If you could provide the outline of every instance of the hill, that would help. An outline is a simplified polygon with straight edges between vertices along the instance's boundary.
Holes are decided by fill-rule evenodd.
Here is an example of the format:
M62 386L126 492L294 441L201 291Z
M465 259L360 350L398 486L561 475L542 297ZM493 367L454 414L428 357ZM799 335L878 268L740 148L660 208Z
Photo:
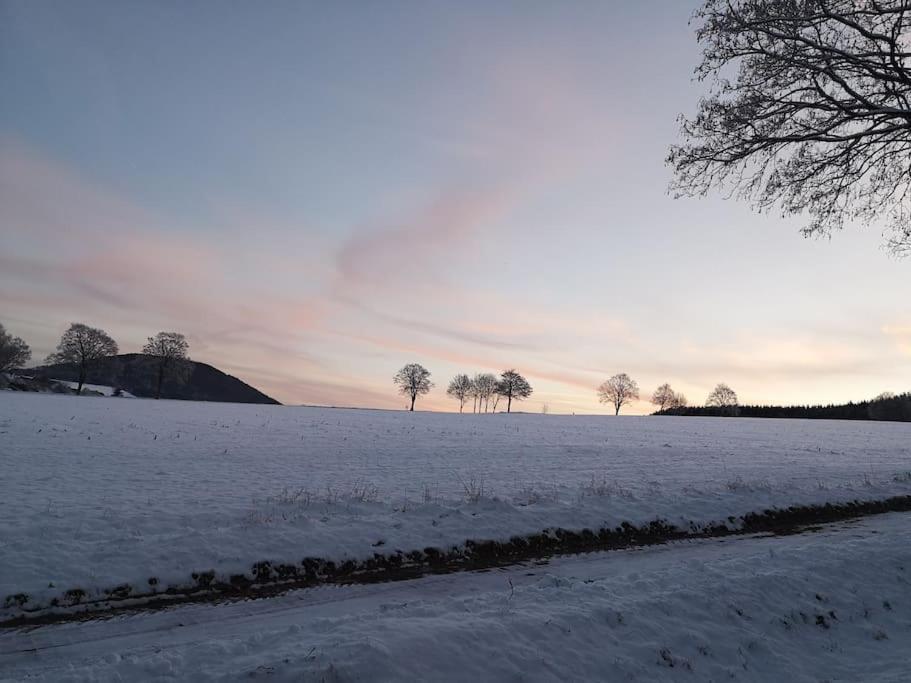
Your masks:
M911 421L911 392L897 395L889 395L866 401L827 405L803 406L740 405L735 408L723 408L700 406L693 406L656 412L655 415L710 416L731 416L765 418L837 419L854 420Z
M182 382L171 379L164 379L161 398L204 401L269 404L280 404L276 400L252 387L241 380L225 373L210 365L190 360L187 380ZM123 354L105 359L89 368L86 383L117 387L138 397L154 397L157 375L156 359L143 354ZM68 381L78 381L78 368L72 364L44 365L29 371L33 376Z

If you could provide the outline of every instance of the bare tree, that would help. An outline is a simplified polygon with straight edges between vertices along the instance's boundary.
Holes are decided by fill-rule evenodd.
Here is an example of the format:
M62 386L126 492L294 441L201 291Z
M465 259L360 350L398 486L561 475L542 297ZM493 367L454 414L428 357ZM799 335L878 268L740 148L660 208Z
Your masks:
M87 369L101 359L118 354L118 345L106 332L97 328L92 328L80 323L72 323L62 336L55 353L47 357L46 364L53 364L63 363L76 365L78 369L78 381L77 394L80 394L87 375Z
M0 373L7 372L23 365L31 358L31 351L29 347L21 338L13 336L6 332L2 324L0 324Z
M666 383L659 386L652 395L651 403L657 406L659 411L664 411L674 406L676 394L668 383Z
M632 401L639 399L639 389L638 384L625 373L621 373L613 376L599 386L598 393L600 402L605 403L612 403L615 408L615 415L618 415L622 406Z
M495 375L488 373L481 373L475 375L473 382L478 396L478 411L480 412L482 404L484 412L488 412L488 408L490 400L496 393L498 381Z
M719 383L708 396L706 400L706 406L711 407L719 408L722 412L731 414L735 413L738 405L738 398L736 393L727 385L723 383Z
M175 377L184 377L189 365L189 358L188 353L189 345L184 335L176 332L160 332L153 337L149 337L142 350L144 354L154 357L157 363L157 378L155 399L160 398L163 381L166 376Z
M465 402L469 396L476 396L474 384L467 374L457 374L451 381L447 390L447 395L458 400L460 404L460 413L462 413Z
M512 400L521 400L529 397L532 393L532 388L525 378L514 369L510 369L501 373L499 382L497 383L496 392L507 399L507 413L511 412L511 404Z
M415 363L411 363L406 365L395 374L393 378L394 384L398 387L401 394L410 397L410 411L414 410L415 401L418 395L424 395L428 393L433 386L433 384L430 380L431 373L425 368L419 364Z
M896 253L911 253L911 32L909 28L910 4L904 0L705 0L695 16L703 56L695 76L713 83L693 119L681 118L683 144L672 147L667 160L677 174L673 188L677 195L703 195L713 187L726 188L764 210L778 204L785 214L809 214L804 233L826 235L855 219L865 224L884 217L893 231L889 244Z
M673 400L671 406L672 409L676 409L685 408L688 403L686 396L680 392L674 394Z

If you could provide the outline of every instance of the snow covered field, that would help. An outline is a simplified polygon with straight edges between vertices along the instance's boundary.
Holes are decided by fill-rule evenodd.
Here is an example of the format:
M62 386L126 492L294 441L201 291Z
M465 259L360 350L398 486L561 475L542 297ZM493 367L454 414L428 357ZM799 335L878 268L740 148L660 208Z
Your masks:
M876 498L911 493L911 425L890 423L686 418L433 414L96 398L0 392L0 602L0 617L43 605L75 588L90 598L125 583L140 590L188 583L193 572L248 573L258 561L298 563L304 558L370 558L373 554L458 545L469 539L502 539L555 527L572 529L614 527L624 520L639 524L660 517L675 523L716 521L772 506Z
M559 558L546 563L480 573L465 573L371 586L325 587L292 592L277 598L220 605L198 605L89 622L0 632L0 680L72 681L211 680L330 681L723 681L805 682L908 681L911 646L909 582L911 570L911 526L906 513L877 516L795 536L715 540Z

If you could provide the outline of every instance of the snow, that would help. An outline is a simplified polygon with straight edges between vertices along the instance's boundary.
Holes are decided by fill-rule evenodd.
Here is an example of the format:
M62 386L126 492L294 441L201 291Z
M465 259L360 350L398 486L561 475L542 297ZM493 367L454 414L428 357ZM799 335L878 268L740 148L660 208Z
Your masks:
M908 581L911 570L911 526L905 513L883 515L800 535L689 542L643 549L557 558L551 562L482 573L465 573L387 584L309 589L266 600L192 606L83 623L0 632L0 680L68 681L149 680L212 681L267 677L274 681L428 680L439 681L517 680L528 681L601 680L666 681L905 681L911 652Z
M115 387L104 385L85 383L83 385L83 389L97 392L107 397L111 397L115 391ZM76 390L78 387L78 382L55 379L50 380ZM128 392L121 390L121 398L135 398L135 396Z
M298 563L305 557L370 558L376 553L458 545L469 539L503 539L555 527L574 529L616 527L622 520L638 524L660 517L679 524L714 521L774 506L876 498L911 493L911 425L892 423L703 418L437 414L161 401L123 401L0 391L0 598L25 593L29 608L44 606L70 589L82 589L91 598L124 583L145 591L153 576L161 586L189 584L192 572L214 570L221 577L249 571L255 562ZM0 617L13 615L19 606L0 603Z

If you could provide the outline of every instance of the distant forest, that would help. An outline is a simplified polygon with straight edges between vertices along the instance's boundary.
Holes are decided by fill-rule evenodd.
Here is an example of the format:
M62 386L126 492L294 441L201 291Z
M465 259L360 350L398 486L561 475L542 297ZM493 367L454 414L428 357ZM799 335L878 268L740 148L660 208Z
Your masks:
M799 406L780 406L746 405L719 407L709 406L689 406L667 409L653 414L657 415L708 416L731 416L765 418L841 419L856 420L911 421L911 392L897 395L885 394L871 400L837 405Z

